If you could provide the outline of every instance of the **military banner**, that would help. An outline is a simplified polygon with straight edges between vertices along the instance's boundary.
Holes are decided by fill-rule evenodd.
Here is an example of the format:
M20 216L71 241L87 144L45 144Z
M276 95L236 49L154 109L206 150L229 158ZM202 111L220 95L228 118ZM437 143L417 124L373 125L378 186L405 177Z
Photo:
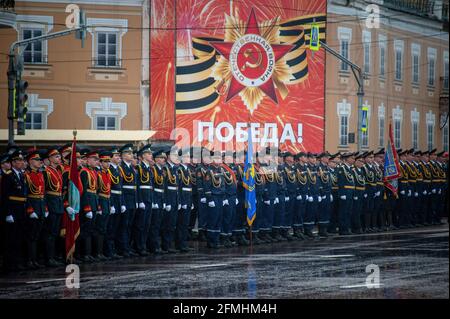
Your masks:
M324 117L325 54L322 50L312 53L310 49L311 27L316 28L320 41L326 41L326 0L315 1L261 0L257 1L209 0L179 0L175 2L167 1L153 1L152 5L151 76L151 95L152 129L159 131L158 138L169 138L170 128L185 128L191 135L191 142L199 144L234 143L238 145L246 142L249 129L253 132L252 137L255 146L277 146L295 151L319 151L323 149Z

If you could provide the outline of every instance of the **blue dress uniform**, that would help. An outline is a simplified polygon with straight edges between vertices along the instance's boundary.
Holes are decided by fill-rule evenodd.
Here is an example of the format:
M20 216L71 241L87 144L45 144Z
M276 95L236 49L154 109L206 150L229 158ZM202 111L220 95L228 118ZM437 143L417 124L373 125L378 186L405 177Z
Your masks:
M307 173L307 165L299 162L296 168L296 174L298 186L298 191L295 204L293 218L293 226L294 236L300 239L305 239L302 232L304 227L304 220L306 212L306 205L308 198L309 187ZM297 159L304 156L306 157L306 153L301 152L296 155Z
M404 224L408 227L413 227L417 224L418 206L419 202L418 201L420 187L418 179L419 179L419 174L415 167L413 162L409 161L405 161L405 167L407 171L408 176L409 188L411 192L408 197L408 201L410 206L405 215L404 214L405 220ZM410 150L409 153L413 152L413 150Z
M337 168L333 168L329 167L330 176L332 189L331 194L331 198L330 221L329 226L327 232L332 234L336 234L337 233L338 221L338 208L339 198L338 189L339 191L338 183ZM330 158L331 160L335 158L341 154L338 153L333 155Z
M98 173L95 168L89 167L83 167L80 172L80 176L82 187L82 192L80 202L81 209L80 216L80 238L82 245L82 252L81 261L86 262L96 261L92 254L92 237L95 227L95 219L98 211L100 211L98 197ZM98 157L98 152L89 152L86 157Z
M37 261L37 244L41 234L42 229L45 219L48 215L45 199L45 183L42 171L36 170L30 167L25 174L27 193L27 215L25 227L26 227L26 238L28 253L28 257L27 266L32 269L42 268ZM41 155L40 151L35 150L27 154L26 158L29 161L33 160L42 161Z
M133 234L134 241L137 253L141 256L147 256L147 242L151 224L151 220L153 197L153 182L152 169L149 164L142 160L137 166L137 195L138 207L134 221ZM145 153L151 153L150 144L144 146L139 150L138 155L141 156Z
M206 200L205 187L205 182L207 167L204 163L198 163L195 172L197 184L198 200L197 204L198 206L197 210L198 212L198 231L199 241L206 241L206 219L208 215L208 205Z
M414 207L414 218L416 226L423 226L424 221L424 215L422 211L422 201L424 189L423 174L421 170L420 165L418 161L414 160L410 165L411 169L414 173L416 177L415 180L416 180L415 187L415 192L413 197ZM418 156L422 152L418 151L414 152L414 156Z
M426 226L431 225L429 215L430 217L430 197L432 193L432 178L431 169L428 163L422 160L421 160L419 164L423 178L422 206L421 211L423 215L424 219L424 225ZM422 152L422 155L427 155L429 152Z
M287 209L290 208L291 197L289 195L287 189L286 175L285 168L285 164L279 164L277 168L276 176L277 184L277 193L278 203L274 205L274 215L272 229L272 235L273 241L280 241L285 240L280 234L282 229L285 224ZM283 156L279 153L279 157Z
M221 239L224 246L228 248L233 246L231 239L233 227L233 222L235 217L236 211L237 187L237 181L236 172L230 167L226 164L222 164L224 175L225 190L223 211L222 218Z
M331 173L327 165L320 163L318 167L318 175L320 179L320 191L321 201L318 206L318 218L319 236L324 237L328 237L328 229L330 221L331 214L332 208L332 200L335 200L332 197L332 182ZM323 153L318 156L321 157L326 156L330 157L328 153Z
M66 206L68 206L68 202L64 204L64 192L68 193L64 183L65 181L68 185L68 173L69 167L65 165L61 165L60 167L54 167L50 165L46 167L43 173L45 182L45 198L49 213L49 214L45 221L44 226L43 235L45 243L46 265L50 267L54 267L61 264L55 260L55 251L57 246L56 242L59 237L60 233L62 218ZM60 155L60 153L57 147L49 147L45 156L47 158Z
M264 205L261 210L259 216L260 216L259 233L258 237L267 243L271 243L272 239L270 235L274 221L275 207L279 202L278 192L277 173L277 168L275 167L264 164L260 168L264 175L265 182L265 186L263 198Z
M298 186L296 170L297 169L294 164L290 165L286 163L284 165L284 171L286 183L286 195L289 199L286 203L285 208L286 212L283 224L280 233L282 237L290 241L294 238L290 235L289 231L293 223L294 212L295 212L298 194ZM284 154L286 159L286 157L294 156L288 152Z
M321 181L318 172L318 166L316 165L308 164L307 169L307 176L309 188L307 197L308 195L304 220L304 232L307 237L311 238L315 237L312 231L319 211L319 206L322 200L321 191ZM309 154L308 157L316 156L313 154Z
M429 165L431 172L432 176L431 191L430 201L431 215L428 222L434 225L440 224L439 207L441 200L442 189L441 176L437 162L433 160L429 160ZM432 155L436 153L436 149L434 149L428 153Z
M364 201L365 201L364 194L366 194L366 186L365 175L363 169L355 166L352 168L355 182L355 188L353 196L353 205L351 215L351 228L353 233L360 234L362 233L361 223L361 219L363 215ZM360 155L356 157L357 160L364 157Z
M353 199L355 191L355 180L352 167L348 163L344 163L339 166L337 170L339 203L338 215L339 223L339 235L350 235L351 218L353 207ZM342 154L341 157L344 159L354 155L351 152L346 154Z
M161 246L161 225L163 213L165 213L165 191L167 180L167 176L166 171L163 166L156 164L152 167L153 175L153 181L154 189L152 211L149 241L150 247L150 251L153 253L158 254L162 253ZM161 150L153 152L153 156L155 159L159 157L163 158L167 157L165 153Z
M444 151L437 154L439 160L435 163L438 170L439 181L440 185L438 193L439 199L437 207L437 223L442 224L440 218L446 213L446 209L445 209L447 201L448 201L447 194L448 189L447 172L448 169L443 159Z
M237 184L237 197L238 203L236 206L236 211L234 216L233 225L233 236L236 243L240 246L247 246L250 244L245 237L245 229L246 219L245 194L245 189L243 185L244 175L244 164L234 164L230 167L236 172ZM238 155L242 153L238 153L237 157Z
M120 247L121 253L126 255L137 256L131 249L131 241L135 238L132 238L132 233L134 222L137 205L137 183L136 172L131 163L126 163L123 159L119 167L122 178L122 193L124 204L127 210L122 214L120 216L119 229ZM126 152L133 152L132 144L126 144L119 150L122 154Z
M221 225L223 210L223 204L225 193L224 171L223 167L215 164L208 167L205 177L204 186L208 205L207 226L207 246L210 248L218 248L222 246L218 244L221 230Z
M5 271L23 270L24 255L23 257L24 234L26 215L27 188L25 179L21 170L16 170L13 165L12 170L6 173L2 178L3 184L2 190L5 201L4 211L2 213L2 217L5 221L5 249L3 265ZM23 160L23 154L21 150L17 148L11 156L11 162Z
M179 252L171 246L175 245L174 244L176 227L179 207L179 184L178 165L173 164L175 163L168 162L165 167L167 179L165 193L165 201L166 207L162 217L161 234L162 240L161 244L162 250L170 253L174 253Z
M374 216L375 221L372 222L373 227L377 227L381 231L385 231L386 229L387 212L385 208L384 192L385 188L383 179L384 171L384 167L375 162L373 165L375 173L376 191L374 199ZM384 156L384 151L385 153L384 147L377 152L373 154L376 156Z
M178 166L179 186L179 205L181 205L181 208L178 213L177 220L175 238L175 248L183 252L188 252L191 250L188 246L188 237L190 218L192 208L193 204L193 184L191 171L190 167L182 163Z
M375 207L375 203L377 191L376 173L375 168L372 164L367 163L363 166L363 170L366 181L366 190L364 194L364 205L363 209L364 219L364 225L363 230L366 232L373 232L376 227L374 216L376 216ZM370 156L374 152L367 152L364 157Z
M111 205L109 221L107 226L107 230L105 248L105 256L116 259L121 257L117 253L125 253L125 249L118 232L121 216L126 209L123 200L122 185L123 179L118 166L111 163L108 171L111 180L110 203ZM120 154L119 150L115 147L111 149L111 155Z
M399 179L398 193L399 195L397 202L397 207L398 209L394 211L394 225L397 227L404 228L408 226L409 220L409 211L411 208L410 197L411 199L412 192L409 181L409 176L405 161L400 159L400 167L401 175ZM402 157L405 153L403 150L397 153Z

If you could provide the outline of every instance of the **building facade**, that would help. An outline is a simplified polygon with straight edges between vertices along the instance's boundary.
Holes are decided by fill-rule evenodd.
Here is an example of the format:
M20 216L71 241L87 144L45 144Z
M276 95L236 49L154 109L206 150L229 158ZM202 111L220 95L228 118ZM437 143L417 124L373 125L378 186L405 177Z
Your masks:
M86 13L86 23L88 27L83 47L74 34L31 44L24 48L23 53L24 68L23 79L29 81L28 96L28 111L26 119L26 131L37 131L43 135L52 134L52 130L66 130L70 132L74 129L92 131L94 135L97 130L145 131L149 129L148 80L148 32L144 27L149 18L148 9L148 1L136 0L105 1L83 0L66 1L50 0L45 1L31 0L15 1L14 12L16 16L15 22L0 29L0 52L7 53L12 42L42 35L66 29L66 20L70 13L66 12L66 7L69 3L75 4ZM8 56L3 53L0 57L0 80L0 97L1 105L0 128L3 132L1 143L5 143L4 134L8 124L6 116L8 96L6 75L8 64Z
M440 105L446 96L448 104L449 72L449 53L448 30L443 30L446 22L448 27L448 1L349 1L333 0L328 2L327 35L327 44L334 49L361 67L365 73L363 105L368 107L368 129L360 142L361 150L376 149L386 146L389 124L392 123L396 148L411 148L423 150L435 148L448 151L448 106ZM326 121L325 144L329 151L355 151L358 147L358 112L357 83L349 66L328 53L326 73Z

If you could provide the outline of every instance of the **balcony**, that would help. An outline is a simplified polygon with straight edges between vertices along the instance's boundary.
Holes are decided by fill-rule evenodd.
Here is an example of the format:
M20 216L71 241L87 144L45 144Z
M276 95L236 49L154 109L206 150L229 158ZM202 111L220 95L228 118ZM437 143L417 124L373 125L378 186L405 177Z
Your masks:
M14 10L15 1L13 0L0 0L0 29L5 28L15 28L16 26L16 14Z
M445 22L448 22L449 0L384 0L384 6L396 10L401 11L420 16L434 19Z

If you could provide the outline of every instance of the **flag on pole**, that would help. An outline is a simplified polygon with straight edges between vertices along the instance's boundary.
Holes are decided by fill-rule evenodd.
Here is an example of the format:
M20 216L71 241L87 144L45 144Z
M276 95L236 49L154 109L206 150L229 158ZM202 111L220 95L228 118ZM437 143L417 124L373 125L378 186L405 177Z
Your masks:
M66 260L70 260L72 258L75 251L75 243L80 233L79 216L78 214L80 209L80 201L82 189L77 163L76 138L76 132L74 132L74 137L72 145L68 185L68 205L73 209L74 213L72 214L64 213L63 218L63 225L65 237Z
M383 180L386 188L390 190L396 198L398 195L398 180L401 176L399 160L397 152L395 148L393 136L392 124L390 121L389 126L389 135L387 148L385 153L384 170L384 176Z
M256 200L255 177L255 168L253 162L253 155L252 134L249 134L248 147L246 158L245 162L244 171L243 185L245 189L245 201L247 209L247 219L249 226L253 226L252 225L256 217Z

